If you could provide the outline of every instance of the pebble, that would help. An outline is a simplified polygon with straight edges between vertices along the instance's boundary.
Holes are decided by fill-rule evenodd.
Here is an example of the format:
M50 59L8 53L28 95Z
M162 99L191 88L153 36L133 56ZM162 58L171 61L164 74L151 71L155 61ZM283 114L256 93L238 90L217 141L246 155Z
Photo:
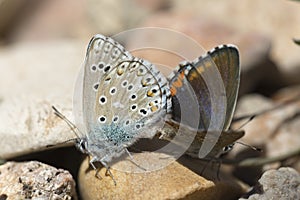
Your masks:
M72 176L68 171L61 169L57 169L51 166L35 161L30 161L28 162L8 162L0 166L0 199L50 199L52 200L57 199L62 199L66 200L77 199L75 187L75 182L72 177Z

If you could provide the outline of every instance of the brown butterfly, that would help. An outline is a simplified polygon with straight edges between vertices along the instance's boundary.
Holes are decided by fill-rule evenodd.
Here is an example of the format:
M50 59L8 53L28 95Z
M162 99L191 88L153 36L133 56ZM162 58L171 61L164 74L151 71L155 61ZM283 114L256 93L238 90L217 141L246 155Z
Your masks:
M185 153L193 157L214 158L229 150L233 143L244 135L244 131L230 131L229 129L236 105L240 80L240 76L239 53L237 48L232 45L221 45L208 52L194 61L181 64L177 70L173 73L169 79L172 101L172 119L167 121L161 131L160 139L171 141L180 146L187 145L181 142L193 138ZM219 119L223 117L222 128L214 130L209 123L216 123L212 117ZM213 95L215 89L220 90L216 82L218 82L217 78L220 78L225 90ZM208 145L208 151L201 154L200 150L202 145ZM178 140L174 140L175 137L182 137ZM225 103L220 99L225 97ZM219 72L220 76L213 76ZM213 71L216 68L218 72ZM217 100L211 99L217 97Z

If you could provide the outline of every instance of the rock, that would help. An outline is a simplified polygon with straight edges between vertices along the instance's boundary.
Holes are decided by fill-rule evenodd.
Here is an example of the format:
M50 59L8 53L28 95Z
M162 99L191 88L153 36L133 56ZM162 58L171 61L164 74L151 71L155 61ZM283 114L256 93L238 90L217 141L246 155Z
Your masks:
M91 169L87 159L83 162L79 172L79 180L78 182L81 194L83 199L155 199L206 199L204 200L215 199L235 199L241 195L244 191L245 187L234 180L227 177L225 179L221 172L221 181L210 181L198 175L200 172L203 166L200 161L185 157L179 161L185 163L189 168L186 167L176 161L167 166L157 170L141 173L132 173L111 169L111 171L116 181L116 186L109 175L105 175L106 169L102 168L98 171L102 179L95 177L95 170ZM127 161L122 161L116 164L121 165ZM211 171L206 169L216 175L216 169ZM205 170L205 174L210 173ZM149 160L145 159L143 163ZM161 155L165 157L167 155Z
M251 121L246 124L243 128L245 131L245 135L242 140L247 143L254 145L258 145L264 142L270 135L273 129L278 122L273 119L266 123L265 117L263 120L263 115L258 115ZM272 108L275 104L271 100L259 94L250 94L242 97L238 99L235 115L235 119L243 116L251 116L264 111ZM246 121L242 120L244 121L233 122L232 126L233 130L237 129ZM262 130L265 134L260 134Z
M37 41L52 40L55 38L78 37L85 37L90 34L91 28L85 17L86 2L82 1L74 2L67 0L65 1L44 1L42 2L25 4L14 17L14 21L11 22L16 24L9 27L10 29L6 39L13 42L18 41L31 41L35 42Z
M300 174L292 168L281 168L277 170L269 170L265 172L262 176L259 181L259 184L254 187L254 191L252 191L249 197L245 198L240 198L240 200L246 199L253 200L258 200L281 199L300 199Z
M280 91L274 96L274 100L255 94L248 95L241 98L238 102L236 117L245 115L249 117L255 113L256 117L241 128L245 130L245 136L239 141L257 147L262 148L262 152L256 152L248 147L241 145L236 145L230 155L236 159L244 159L252 157L271 159L273 159L274 162L262 164L259 166L252 166L237 168L235 169L234 174L244 181L251 185L256 181L263 171L272 168L272 169L277 168L281 165L288 165L299 169L299 161L293 152L299 151L300 141L299 134L300 122L299 111L300 105L299 90L299 86L297 87L283 89L285 91ZM245 119L241 121L233 123L232 129L238 129L245 123Z
M0 0L0 32L1 36L5 34L7 34L8 30L10 30L12 24L15 19L15 16L20 12L21 12L23 5L24 7L25 2L23 2L15 0Z
M280 146L286 146L285 151L280 150L281 153L283 153L293 149L292 147L296 147L300 145L300 141L298 141L298 132L296 127L293 128L293 123L298 124L297 122L300 118L295 115L299 112L300 98L289 98L295 100L288 103L284 103L278 100L274 101L256 94L250 94L252 95L243 96L238 102L237 111L235 116L237 117L245 115L252 116L250 115L256 114L255 118L243 127L246 133L242 140L248 144L261 146L267 145L267 149L265 149L268 155L278 155L278 151ZM280 136L286 135L284 140L282 137L279 141L283 145L276 144L272 144L273 148L268 149L268 145L270 145L277 140ZM244 121L243 122L235 123L233 125L233 129L239 128ZM297 87L296 90L290 90L290 93L293 94L297 93Z
M36 99L30 97L21 96L17 98L9 98L5 99L0 106L1 110L0 117L2 121L0 128L1 139L0 142L1 147L0 154L1 158L9 159L13 157L47 149L49 145L56 145L74 137L74 133L70 129L62 120L55 115L51 107L53 102L50 100L40 98ZM62 112L72 119L70 115L71 114L70 109L63 109Z
M279 103L282 103L288 101L294 100L296 103L299 100L300 96L300 85L293 85L285 88L283 88L273 95L272 98L273 100Z
M48 165L35 161L31 161L29 162L24 162L20 163L14 162L8 162L0 166L0 195L1 199L77 199L75 187L75 183L71 175L68 171L61 169L57 169Z
M85 43L77 43L65 41L56 41L58 42L47 43L23 44L5 49L1 49L0 62L2 76L0 80L0 118L1 122L0 127L0 147L0 157L5 159L39 150L45 149L49 145L55 145L74 137L74 134L64 122L54 115L51 106L55 104L68 119L73 120L71 113L74 84L79 70L84 59Z

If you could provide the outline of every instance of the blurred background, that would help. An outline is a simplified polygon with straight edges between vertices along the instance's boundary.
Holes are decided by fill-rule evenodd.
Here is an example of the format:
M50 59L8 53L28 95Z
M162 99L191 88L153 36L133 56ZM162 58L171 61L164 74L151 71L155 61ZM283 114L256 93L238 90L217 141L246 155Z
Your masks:
M189 0L184 1L176 0L81 0L74 1L70 0L46 0L42 1L36 0L21 1L15 0L0 0L0 63L1 71L6 70L8 64L19 65L17 59L23 60L21 54L28 55L26 63L35 64L42 67L39 62L30 62L34 60L42 59L46 54L57 59L48 58L53 61L62 60L54 65L66 65L70 63L79 68L84 56L85 47L92 36L97 33L109 36L133 28L149 26L170 28L186 34L193 38L207 50L224 43L232 43L238 45L241 51L243 74L242 79L241 94L257 90L269 96L274 90L287 85L300 83L300 67L300 48L291 40L300 36L300 4L296 1L268 0L269 1L250 0L240 1L236 0L220 1L214 0L210 1L202 0L195 1ZM39 51L39 56L34 55L35 51ZM170 44L175 41L162 41ZM82 54L77 54L73 48ZM70 55L70 51L74 54L79 56Z

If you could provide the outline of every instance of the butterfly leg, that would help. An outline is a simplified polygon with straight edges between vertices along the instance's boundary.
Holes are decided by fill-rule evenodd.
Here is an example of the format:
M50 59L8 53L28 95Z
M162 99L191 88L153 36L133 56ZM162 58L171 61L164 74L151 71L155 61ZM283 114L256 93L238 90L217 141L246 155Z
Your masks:
M102 179L103 178L99 175L100 169L101 168L96 168L96 165L95 167L94 162L98 162L97 161L101 163L106 169L106 173L105 173L106 175L109 174L113 181L115 186L116 186L116 180L115 180L113 175L110 170L110 167L105 163L107 162L103 161L105 158L105 157L99 160L97 157L93 157L90 161L91 162L89 162L93 169L96 170L95 177L100 178L98 179Z
M131 154L128 150L127 148L124 148L126 152L129 156L130 157L130 161L141 169L145 171L148 171L146 169L141 166L136 162Z
M213 158L209 161L208 165L210 163L212 167L212 169L214 168L214 164L217 164L217 168L216 177L215 176L216 180L220 181L221 180L220 177L220 172L222 161L221 159L217 158Z
M101 164L106 168L106 174L105 172L106 175L109 174L113 181L115 186L116 186L116 181L113 175L110 170L110 166L109 166L104 162L100 160Z
M95 161L97 161L97 158L95 157L93 157L89 162L93 169L97 171L96 172L95 176L100 179L102 179L102 178L99 174L99 170L101 169L97 168L96 167L94 164Z
M216 161L217 165L217 180L221 181L219 180L221 180L220 177L220 171L222 163L222 160L221 159L217 159Z
M201 175L203 175L209 164L211 164L213 170L214 164L215 163L217 164L217 168L216 177L213 178L217 178L215 179L220 180L220 170L222 162L221 159L213 158L209 159L208 161L206 160L204 161L207 161L201 172Z

